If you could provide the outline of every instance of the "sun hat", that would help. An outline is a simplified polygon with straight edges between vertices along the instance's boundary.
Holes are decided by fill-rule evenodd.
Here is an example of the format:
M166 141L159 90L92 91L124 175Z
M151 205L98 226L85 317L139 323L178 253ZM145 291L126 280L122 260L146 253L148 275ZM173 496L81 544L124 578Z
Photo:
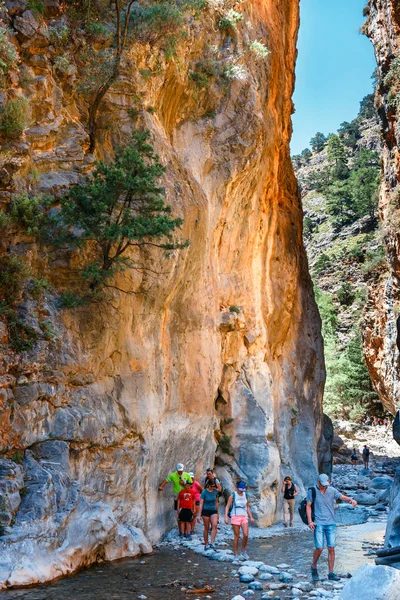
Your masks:
M245 482L243 481L238 481L236 485L239 490L246 490L246 486L247 487Z
M324 473L321 473L318 477L318 481L320 482L322 486L328 486L329 484L329 476Z
M183 471L184 469L184 465L182 463L178 463L176 466L177 471Z

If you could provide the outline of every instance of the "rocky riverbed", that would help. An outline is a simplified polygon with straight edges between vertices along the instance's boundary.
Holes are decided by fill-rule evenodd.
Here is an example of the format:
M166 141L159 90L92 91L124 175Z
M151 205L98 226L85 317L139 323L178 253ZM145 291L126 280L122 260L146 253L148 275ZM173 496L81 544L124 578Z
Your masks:
M197 524L197 532L192 541L179 542L175 530L170 532L152 555L142 559L128 559L112 563L104 563L52 584L23 590L3 592L4 600L72 600L76 598L89 600L132 599L165 600L212 598L227 600L251 597L257 600L272 598L280 599L299 598L306 600L317 598L340 599L352 574L365 563L373 564L376 551L383 546L387 507L377 510L379 492L390 487L394 462L382 460L375 465L375 470L365 475L346 465L337 465L334 469L334 484L346 493L371 496L377 502L365 503L354 509L346 505L340 506L337 511L338 535L336 570L341 575L341 582L333 584L327 580L326 552L321 558L320 569L321 582L313 584L310 579L310 564L313 547L312 535L306 526L297 521L292 529L284 529L281 522L267 529L251 528L248 549L251 560L239 562L233 558L231 528L221 522L216 541L217 551L205 551L202 540L202 526ZM195 590L210 586L210 591L201 594ZM380 479L385 488L375 487Z

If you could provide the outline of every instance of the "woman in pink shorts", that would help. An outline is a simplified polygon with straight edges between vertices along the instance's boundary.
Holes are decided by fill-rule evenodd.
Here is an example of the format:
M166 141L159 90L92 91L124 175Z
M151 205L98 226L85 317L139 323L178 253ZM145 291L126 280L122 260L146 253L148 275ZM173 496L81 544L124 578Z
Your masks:
M225 511L225 523L228 524L229 512L234 535L234 556L248 560L249 557L246 551L246 547L248 538L249 525L248 522L249 518L253 524L254 520L248 503L246 491L246 483L240 480L237 484L237 491L232 493L228 500ZM242 528L242 549L240 555L238 554L240 531Z

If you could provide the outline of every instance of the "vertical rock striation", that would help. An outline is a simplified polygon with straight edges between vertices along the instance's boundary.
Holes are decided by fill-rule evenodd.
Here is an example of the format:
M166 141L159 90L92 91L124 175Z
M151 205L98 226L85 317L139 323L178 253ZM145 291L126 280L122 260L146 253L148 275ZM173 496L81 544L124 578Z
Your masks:
M374 44L378 67L378 83L376 95L376 104L381 122L384 141L383 158L383 182L381 186L379 202L380 217L382 222L388 265L388 272L377 280L370 290L364 342L366 359L373 383L385 406L393 415L397 414L394 430L395 439L400 443L400 437L398 432L400 387L400 319L399 315L400 299L399 293L400 273L400 232L399 228L400 204L400 7L397 0L370 0L368 7L368 17L364 28ZM385 539L385 549L400 545L400 520L398 474L391 496L391 507Z
M364 337L364 347L366 360L373 384L387 410L395 415L399 408L400 380L399 344L400 334L399 308L400 254L399 220L400 210L400 106L399 102L400 82L400 72L396 67L400 54L400 9L396 0L371 0L366 8L368 15L364 30L374 44L377 63L378 84L376 94L376 103L384 141L384 146L382 155L384 176L380 191L379 208L388 263L387 271L378 275L375 281L371 283L367 307Z
M251 2L236 7L244 16L234 36L215 26L231 5L209 1L200 16L188 20L185 37L169 62L156 43L135 42L128 50L118 79L106 95L99 112L97 156L106 158L117 144L128 140L133 122L149 129L156 149L167 168L165 184L172 209L184 218L183 236L191 245L166 257L156 249L140 257L145 268L121 276L135 294L115 294L112 305L60 310L56 295L73 281L73 253L49 255L21 230L11 230L0 251L22 255L33 273L44 274L51 284L40 301L31 295L28 281L20 297L19 312L39 334L33 349L18 353L11 350L6 325L1 330L1 447L0 476L7 498L2 519L0 577L3 587L47 580L95 561L146 552L174 522L171 497L158 494L157 485L179 460L200 476L215 457L226 487L239 475L248 481L260 525L276 521L281 474L290 472L302 486L312 482L317 468L317 448L322 422L323 354L319 320L302 242L302 211L289 153L299 3L292 0ZM78 91L78 72L72 68L62 74L54 59L50 30L67 24L61 3L46 0L44 17L35 18L22 1L9 1L6 17L22 62L4 99L22 94L21 72L30 77L24 91L31 105L32 120L19 140L3 140L1 203L5 211L14 193L25 190L60 195L90 170L92 163L85 126L86 105ZM196 87L189 74L198 61L210 58L224 75L205 88ZM262 40L271 51L267 61L249 50L253 40ZM48 320L57 336L46 340L37 325Z

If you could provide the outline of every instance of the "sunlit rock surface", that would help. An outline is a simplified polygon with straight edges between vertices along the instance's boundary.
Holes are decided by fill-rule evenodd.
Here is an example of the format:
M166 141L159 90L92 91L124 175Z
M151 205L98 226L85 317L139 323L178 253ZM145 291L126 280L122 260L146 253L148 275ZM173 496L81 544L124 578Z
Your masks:
M139 257L145 268L125 274L117 284L139 294L115 294L113 304L59 311L56 294L70 285L75 257L64 253L50 259L33 240L17 229L2 245L23 256L35 274L41 273L53 284L40 303L25 289L19 308L34 328L45 318L57 332L53 340L40 338L32 350L18 354L11 350L6 326L0 330L2 345L0 435L5 460L0 475L6 491L1 547L0 580L3 586L31 584L69 573L98 559L114 559L147 551L174 522L171 494L157 492L158 483L181 461L201 479L205 467L217 460L228 487L236 476L248 480L254 511L261 526L276 520L281 475L290 473L301 487L315 481L322 415L321 398L324 375L320 327L301 238L302 212L289 155L298 2L269 0L240 5L244 18L235 40L214 26L221 12L209 4L187 30L187 37L168 63L159 47L139 43L129 48L120 76L100 107L97 156L107 159L115 145L128 139L133 124L131 108L139 95L153 111L140 110L135 124L150 129L154 146L168 170L164 181L173 211L184 218L182 237L190 240L189 248L166 257L156 250ZM20 140L3 142L1 203L6 208L13 193L23 189L60 195L92 168L93 157L89 155L84 102L76 90L76 72L64 77L54 69L47 27L61 25L65 18L57 1L46 2L45 18L35 19L22 2L8 1L5 22L18 33L13 40L20 54L33 121ZM216 81L206 90L197 89L187 73L207 52L215 52L216 61L243 61L241 76L222 85ZM263 40L271 51L267 62L248 51L249 40ZM20 93L21 80L16 72L8 94ZM150 68L155 74L147 79L141 72Z
M400 212L400 156L399 152L400 140L400 106L396 108L391 99L393 92L392 85L388 82L387 77L400 50L400 8L397 0L370 0L366 8L368 15L364 30L373 42L378 65L378 84L375 102L380 120L384 143L382 156L384 175L379 201L379 209L388 266L385 273L378 273L375 282L371 280L363 335L366 360L373 384L387 410L395 415L399 408L400 388L400 364L399 360L400 340L399 302L400 256L399 216Z

